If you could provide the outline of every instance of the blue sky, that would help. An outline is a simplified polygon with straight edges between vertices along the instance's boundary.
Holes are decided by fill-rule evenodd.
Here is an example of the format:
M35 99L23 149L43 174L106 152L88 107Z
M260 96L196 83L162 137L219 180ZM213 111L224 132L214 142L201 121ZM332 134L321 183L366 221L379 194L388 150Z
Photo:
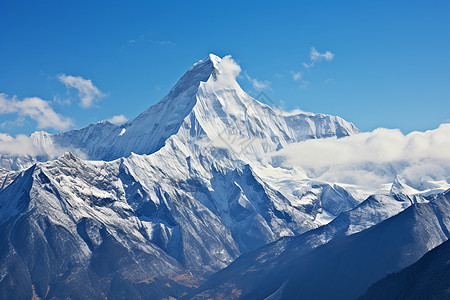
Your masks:
M306 111L327 113L342 116L364 131L372 130L378 127L399 128L404 132L433 129L450 118L450 1L300 1L296 2L234 1L221 2L216 5L210 2L92 1L4 1L0 1L0 93L6 94L0 98L0 132L15 135L21 133L29 134L39 128L53 133L68 128L77 128L119 115L132 118L162 98L190 66L211 52L221 56L231 54L244 69L238 81L249 94L256 96L262 88L275 102L288 110L299 108ZM37 121L36 111L55 112L60 119L56 122ZM92 84L92 89L80 95L76 87ZM316 51L312 67L311 53L313 46Z

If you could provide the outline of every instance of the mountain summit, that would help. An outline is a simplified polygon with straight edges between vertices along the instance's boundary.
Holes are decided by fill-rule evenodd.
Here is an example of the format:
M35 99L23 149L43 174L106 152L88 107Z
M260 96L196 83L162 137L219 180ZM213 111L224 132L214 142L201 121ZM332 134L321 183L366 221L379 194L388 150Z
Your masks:
M7 276L0 280L0 298L11 298L15 285L20 291L20 297L57 297L113 298L117 295L151 295L157 299L167 295L177 297L200 282L203 278L228 265L240 255L283 237L297 235L318 227L357 205L357 201L339 185L299 178L288 170L282 177L271 176L276 168L263 159L266 154L294 142L329 137L343 137L360 132L354 125L338 117L320 114L287 114L254 99L242 90L236 80L241 69L229 55L222 58L210 55L191 67L163 99L127 123L117 126L105 121L81 129L57 134L35 133L31 138L39 147L39 156L1 156L1 166L19 171L0 169L0 267ZM63 151L68 151L57 159L52 158Z
M194 64L181 78L165 97L135 118L119 126L114 125L106 121L93 124L81 129L52 135L44 132L31 138L42 155L31 157L19 157L3 156L0 160L0 166L13 169L18 169L29 166L36 161L42 161L54 158L56 154L70 151L82 157L97 160L110 160L128 156L132 153L143 154L151 154L161 149L169 138L176 135L186 144L193 144L202 139L208 142L217 141L210 145L230 146L226 139L246 141L258 141L250 146L251 152L263 153L281 148L290 143L312 138L321 138L333 136L341 137L360 132L355 126L339 117L320 114L303 114L287 115L254 99L244 92L236 81L241 69L229 55L221 58L211 53L206 58Z
M91 159L99 159L110 160L135 153L140 154L150 154L162 148L169 137L176 135L186 144L193 144L200 139L215 140L231 134L242 139L258 139L262 144L254 150L266 152L280 148L289 143L306 139L333 136L341 137L359 132L356 127L338 117L322 115L297 115L287 117L252 98L242 90L236 80L241 70L234 60L228 55L223 58L210 54L204 59L193 65L162 100L149 108L134 119L120 126L115 127L111 124L96 124L84 129L54 136L54 141L62 147L81 150ZM88 142L99 137L107 141L95 143Z
M321 138L343 138L360 132L355 126L339 117L307 113L289 114L260 102L243 91L236 80L242 68L229 56L209 55L189 69L163 99L120 127L105 121L76 130L55 134L36 132L30 138L37 149L31 155L0 155L0 222L0 298L86 298L93 299L140 298L161 299L186 295L212 274L228 266L234 261L249 262L239 274L254 274L257 283L261 272L254 268L260 263L270 264L263 270L285 270L277 262L285 262L291 268L290 252L299 255L299 250L317 254L315 262L328 257L319 250L336 238L363 230L384 220L417 203L431 201L437 188L426 190L427 197L416 195L376 195L362 200L360 186L321 177L300 166L283 165L273 153L294 143L305 144ZM391 190L391 194L413 191L399 178ZM233 285L226 285L232 295L245 294L245 290L236 290ZM255 250L263 245L269 254L261 256ZM274 280L270 287L277 288L286 284ZM310 270L314 270L318 264L310 263ZM354 245L350 236L346 244Z

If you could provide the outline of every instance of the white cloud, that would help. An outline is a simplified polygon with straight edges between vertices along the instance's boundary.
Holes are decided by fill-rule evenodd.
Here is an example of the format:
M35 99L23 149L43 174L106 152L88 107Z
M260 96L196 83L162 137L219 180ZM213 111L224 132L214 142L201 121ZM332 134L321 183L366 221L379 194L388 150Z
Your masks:
M53 98L52 102L63 106L66 106L71 104L71 100L68 98L62 98L58 95L55 95Z
M241 70L241 68L231 56L232 55L227 55L221 59L220 60L217 64L216 66L218 70L218 73L223 76L229 76L233 78L234 79L240 74Z
M315 47L311 47L310 51L309 60L308 62L303 62L302 64L305 69L309 69L313 67L315 64L324 60L329 61L333 60L334 56L333 52L327 51L326 51L322 53L318 51ZM300 83L298 87L300 90L304 90L308 88L311 83L312 82L306 81L308 80L303 80L303 74L300 72L291 71L292 79L295 81L299 81ZM323 83L332 83L331 80L327 80Z
M35 146L32 140L29 136L23 135L18 135L14 138L7 134L0 133L0 154L21 155L42 155L41 151Z
M29 136L21 134L14 137L0 132L0 155L27 156L25 155L38 156L46 156L50 159L60 156L69 150L79 157L84 158L88 157L81 151L77 149L67 149L54 144L51 138L49 138L50 135L44 132L37 132Z
M246 73L244 73L246 78L252 85L255 90L270 89L270 82L265 80L263 81L261 81L257 79L251 77Z
M400 130L379 128L371 132L362 133L351 136L338 139L334 138L308 140L303 142L292 144L281 150L277 154L285 157L288 162L299 165L317 167L346 164L371 162L376 163L384 163L402 160L423 159L427 159L431 158L450 161L450 124L442 124L438 129L422 132L413 132L407 135L403 135Z
M223 88L236 88L236 79L242 71L240 66L236 62L229 54L221 59L217 57L213 56L214 63L216 70L214 83L211 82L211 84L219 85ZM265 89L270 89L270 82L265 80L261 81L251 77L247 73L243 72L245 77L252 85L254 89L259 91Z
M314 47L311 47L310 52L309 58L309 62L308 63L304 62L303 65L304 67L308 69L314 66L316 64L315 63L323 61L323 60L328 61L332 61L335 55L332 52L328 51L321 53Z
M323 52L325 53L320 53L315 47L311 47L310 56L310 60L314 62L319 62L323 60L324 58L326 61L330 61L334 58L334 54L329 51Z
M0 154L21 155L41 155L45 154L36 145L31 137L24 135L17 135L15 138L7 134L0 133Z
M59 80L67 86L65 87L77 89L78 95L81 101L81 107L86 108L92 107L95 102L99 99L105 96L92 82L90 79L85 79L79 76L74 76L70 75L60 74L58 77Z
M271 154L272 159L282 168L303 170L309 178L324 182L341 184L357 194L364 190L360 200L373 193L388 193L394 180L398 176L411 187L419 191L424 191L438 187L445 189L450 187L450 137L450 124L442 124L438 129L422 132L415 132L405 135L398 129L388 129L380 128L376 130L338 139L333 138L310 140L289 145L285 148Z
M49 102L37 97L32 97L26 98L21 101L14 97L10 98L5 94L0 93L0 115L7 114L17 114L21 120L21 118L29 118L35 120L39 129L53 128L61 130L66 129L73 125L73 124L70 118L64 117L54 111Z
M295 108L295 109L288 111L280 110L282 109L277 110L278 113L284 116L292 116L296 115L303 114L310 116L314 116L315 114L313 113L304 111L298 108Z
M236 88L236 77L241 73L241 68L234 60L229 54L221 59L213 55L212 54L211 58L214 62L215 70L216 68L215 76L213 80L208 82L213 86L217 86L216 87L225 89L226 88Z
M299 81L302 77L302 73L298 72L291 71L292 79L295 81Z
M127 120L128 122L128 118L127 118L122 114L120 115L116 115L106 120L113 124L118 125L119 125L126 122Z

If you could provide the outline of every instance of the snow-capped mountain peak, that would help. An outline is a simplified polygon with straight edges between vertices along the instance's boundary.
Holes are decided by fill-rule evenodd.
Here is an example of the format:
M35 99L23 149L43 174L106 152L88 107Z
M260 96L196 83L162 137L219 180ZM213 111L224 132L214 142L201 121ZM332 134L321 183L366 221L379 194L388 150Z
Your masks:
M36 161L52 159L66 151L71 151L79 156L90 159L112 160L121 157L127 157L133 152L137 154L151 154L162 148L170 137L175 136L184 144L197 147L197 141L202 140L209 146L227 148L239 153L244 147L251 156L279 149L290 143L312 138L322 138L332 136L342 137L360 132L354 125L338 117L325 115L303 114L288 115L254 99L244 92L236 80L242 68L228 55L222 58L210 53L206 58L194 64L180 79L164 98L133 119L119 126L106 122L100 122L81 129L52 135L41 132L35 139L39 141L41 156L21 157L20 163L12 164L10 156L2 158L0 166L21 168L29 166Z
M61 298L71 295L87 298L110 298L119 288L121 295L152 295L155 299L172 295L178 297L201 281L203 277L225 267L242 254L283 237L299 235L332 221L328 227L322 227L309 239L312 249L336 237L361 231L397 213L411 205L430 200L418 196L413 198L403 194L411 184L417 190L432 187L397 178L392 187L390 196L380 195L363 199L351 194L360 187L319 176L299 166L282 164L274 153L292 144L309 144L304 140L330 137L334 140L360 132L353 124L335 116L300 112L287 113L254 99L243 90L236 79L241 71L240 67L229 55L221 58L212 54L192 66L162 100L150 107L135 118L119 126L106 121L91 124L85 128L57 134L37 132L28 138L32 152L23 151L17 155L0 155L0 169L0 232L1 258L0 295L8 295L19 283L24 297ZM1 140L12 140L10 136L0 135ZM247 271L256 271L252 265Z

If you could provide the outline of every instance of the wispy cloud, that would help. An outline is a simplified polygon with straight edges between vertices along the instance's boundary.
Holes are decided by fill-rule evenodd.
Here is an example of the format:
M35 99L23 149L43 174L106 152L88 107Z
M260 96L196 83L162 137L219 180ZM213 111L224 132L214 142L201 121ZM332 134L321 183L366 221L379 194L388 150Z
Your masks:
M73 125L72 120L59 114L54 111L49 102L37 97L29 97L22 100L18 100L17 97L9 97L5 94L0 93L0 115L9 114L16 114L20 119L29 118L37 122L37 129L43 129L52 128L61 130L66 129Z
M121 52L125 50L125 49L134 45L140 44L143 43L149 43L162 46L167 46L172 47L176 46L176 43L170 40L162 40L151 38L152 34L142 34L137 38L128 40L128 41L121 46L120 50Z
M298 81L301 80L302 76L302 73L300 72L291 71L292 78L294 81Z
M304 61L303 66L308 69L312 67L317 63L323 61L332 61L335 55L331 52L330 51L326 51L322 53L318 51L315 47L311 47L310 52L309 58L309 62L305 62Z
M302 110L299 108L295 108L295 109L288 111L282 110L278 110L278 113L284 116L290 116L302 114L310 116L314 116L316 114Z
M283 78L283 75L279 73L275 73L274 76L275 78L279 79Z
M60 156L69 150L80 158L87 159L87 155L78 149L72 148L71 149L65 148L53 143L52 139L46 139L47 133L37 132L29 136L21 134L13 137L8 134L0 133L0 154L13 155L19 155L46 156L50 159ZM46 143L42 143L44 139Z
M311 47L308 62L303 62L302 64L304 68L309 69L313 67L316 63L323 61L332 61L334 57L333 53L329 51L326 51L322 53L318 51L315 47ZM306 89L310 86L311 82L309 81L304 79L304 74L298 71L290 71L293 81L299 82L298 88L301 90L305 90ZM323 83L331 83L331 79L327 81Z
M323 83L327 85L331 85L336 83L334 78L328 78L324 80Z
M323 60L324 58L326 61L330 61L334 58L334 54L329 51L323 52L325 53L321 53L314 47L312 47L310 53L310 60L314 62L318 62Z
M229 85L230 83L233 84L238 76L240 76L242 70L238 63L229 55L227 55L218 61L215 67L217 69L216 76L217 76L216 80L216 84L220 84L224 87ZM254 90L259 91L266 89L270 89L271 82L264 80L259 80L250 76L244 71L242 76L252 84Z
M150 42L164 46L175 46L177 45L173 42L169 40L149 40Z
M301 90L304 90L308 88L311 84L311 82L306 80L301 80L300 85L297 87Z
M42 155L46 154L41 148L40 150L38 146L35 142L35 139L25 135L17 135L15 138L7 134L0 133L0 154L19 155ZM59 150L57 154L60 154Z
M265 89L270 89L270 86L271 82L264 80L262 81L255 78L250 77L245 71L244 74L246 78L252 85L255 90L259 91Z
M237 62L233 59L231 55L227 55L221 59L216 66L218 70L218 78L221 79L227 80L234 81L239 74L241 73L241 68Z
M126 117L122 114L118 115L116 115L106 120L113 124L118 125L119 125L128 121L128 118Z
M90 79L85 79L79 76L75 76L63 74L59 74L58 77L59 81L66 85L66 87L75 89L78 91L78 95L81 101L79 105L83 108L87 108L92 107L95 102L106 95L100 91L92 82Z

